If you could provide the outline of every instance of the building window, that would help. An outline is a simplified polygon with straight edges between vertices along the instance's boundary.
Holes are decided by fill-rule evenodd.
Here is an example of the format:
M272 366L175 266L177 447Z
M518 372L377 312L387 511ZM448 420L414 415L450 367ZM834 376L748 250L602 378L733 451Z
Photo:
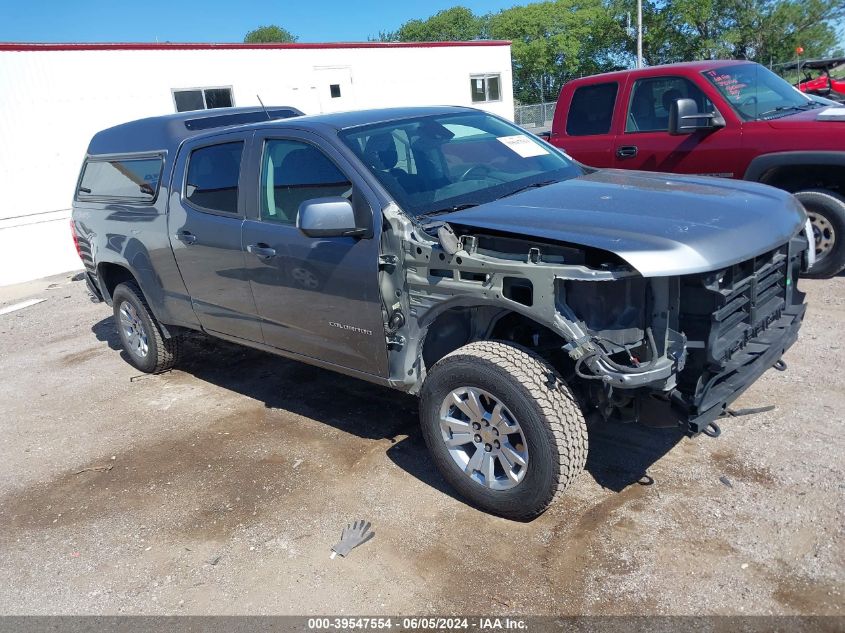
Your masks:
M232 87L214 87L216 88L176 89L172 90L175 106L177 112L229 107L234 106L232 91Z
M104 198L143 202L153 200L158 190L163 159L157 157L138 159L90 160L85 163L77 194L78 199Z
M583 86L577 89L573 95L568 115L566 130L569 136L581 136L606 134L610 131L618 87L617 82L610 82Z
M231 142L196 149L191 153L188 166L185 190L185 198L194 205L207 210L234 214L238 214L238 189L243 142Z
M500 85L500 74L485 74L483 75L471 75L470 81L472 102L492 102L501 100Z
M340 85L338 84L331 84L330 87L330 94L331 98L340 98L341 96L341 92Z

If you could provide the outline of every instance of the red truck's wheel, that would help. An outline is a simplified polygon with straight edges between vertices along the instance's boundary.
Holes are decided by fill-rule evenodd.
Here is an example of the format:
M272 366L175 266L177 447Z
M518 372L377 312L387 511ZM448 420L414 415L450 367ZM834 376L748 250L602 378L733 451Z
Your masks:
M829 278L834 276L845 268L845 198L827 190L808 190L795 193L796 198L802 203L806 210L813 229L816 253L816 264L803 276L811 278Z

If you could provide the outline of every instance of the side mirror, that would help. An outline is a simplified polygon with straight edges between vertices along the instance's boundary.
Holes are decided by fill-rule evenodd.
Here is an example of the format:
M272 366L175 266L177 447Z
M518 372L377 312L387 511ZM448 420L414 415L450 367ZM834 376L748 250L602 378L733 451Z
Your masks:
M722 116L714 113L704 113L698 112L698 106L694 100L687 98L674 100L670 105L668 129L670 135L679 135L690 134L699 130L704 130L720 128L725 126L725 121Z
M307 200L301 203L298 210L296 226L306 236L315 237L363 236L368 230L356 226L354 209L350 201L342 197L326 197Z
M551 136L551 132L549 131L544 131L539 133L538 132L537 136L548 142L549 141L550 141Z

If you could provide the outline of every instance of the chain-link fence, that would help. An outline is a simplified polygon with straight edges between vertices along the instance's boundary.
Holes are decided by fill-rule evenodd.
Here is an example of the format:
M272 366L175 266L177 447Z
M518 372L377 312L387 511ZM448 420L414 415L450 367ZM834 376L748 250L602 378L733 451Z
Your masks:
M528 105L519 105L514 107L515 123L526 128L535 128L550 127L555 111L556 102L545 102L543 103Z

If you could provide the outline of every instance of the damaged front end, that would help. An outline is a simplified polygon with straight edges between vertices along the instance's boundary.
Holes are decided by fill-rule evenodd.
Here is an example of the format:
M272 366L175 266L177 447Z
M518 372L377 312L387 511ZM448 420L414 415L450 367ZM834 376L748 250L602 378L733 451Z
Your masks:
M658 426L682 426L691 436L715 428L713 423L765 370L779 365L781 356L795 341L805 312L804 295L795 286L808 242L800 235L779 248L721 270L700 274L644 279L637 293L646 309L635 321L609 322L613 314L625 314L621 307L629 299L611 299L616 309L595 309L605 307L597 301L587 308L580 305L593 291L569 286L567 300L592 335L592 340L602 350L575 363L578 377L599 382L600 388L592 387L592 396L606 417Z
M645 278L614 253L580 246L538 241L466 226L441 225L438 236L423 230L390 207L383 214L392 229L384 232L383 253L398 253L381 258L382 291L391 381L398 387L415 393L424 381L427 369L448 353L473 340L502 339L526 345L549 360L579 395L587 407L596 409L606 419L660 426L680 426L691 436L706 430L752 382L776 363L796 339L804 311L803 295L795 286L808 242L801 233L774 250L715 272Z

